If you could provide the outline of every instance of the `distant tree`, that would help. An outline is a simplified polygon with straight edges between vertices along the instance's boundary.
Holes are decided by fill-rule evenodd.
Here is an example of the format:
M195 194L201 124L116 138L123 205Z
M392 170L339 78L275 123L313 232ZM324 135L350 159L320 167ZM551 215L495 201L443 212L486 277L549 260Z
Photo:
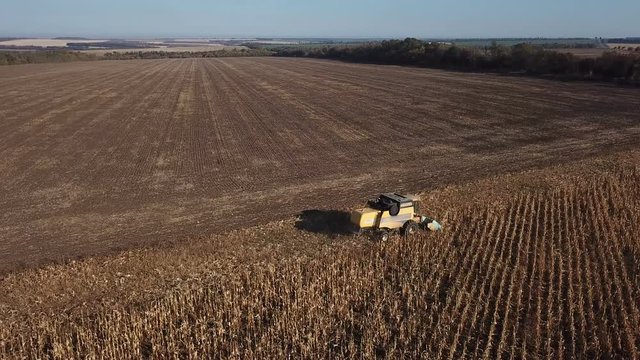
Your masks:
M533 45L526 43L521 43L513 46L511 53L512 59L512 65L514 69L529 71L533 71L533 64L537 50Z
M595 59L591 58L584 58L579 61L578 68L578 73L581 74L586 77L589 78L593 77L593 72L595 64Z
M446 50L445 51L442 57L442 61L444 64L448 64L455 67L464 66L464 64L462 64L461 57L461 49L455 46L451 46Z
M618 79L631 79L634 75L634 69L638 62L637 58L635 59L627 55L616 53L605 53L604 55L596 59L596 63L594 65L594 74L605 78Z
M494 68L511 68L511 61L510 50L506 46L500 45L494 40L491 45L489 51Z
M547 72L551 74L562 75L566 75L573 74L577 73L578 69L577 62L572 54L566 53L552 52L548 52L545 54L547 64L546 65Z
M354 62L406 65L467 70L511 71L524 71L531 74L550 75L566 78L579 78L604 80L611 79L630 81L638 81L640 58L629 53L609 52L598 58L580 58L570 53L562 53L545 49L528 43L522 43L509 47L500 45L495 41L483 51L478 48L461 47L454 45L423 41L413 38L407 38L403 40L389 40L354 46L331 46L296 48L286 47L275 52L279 56L302 56L326 58ZM640 52L640 47L636 51Z

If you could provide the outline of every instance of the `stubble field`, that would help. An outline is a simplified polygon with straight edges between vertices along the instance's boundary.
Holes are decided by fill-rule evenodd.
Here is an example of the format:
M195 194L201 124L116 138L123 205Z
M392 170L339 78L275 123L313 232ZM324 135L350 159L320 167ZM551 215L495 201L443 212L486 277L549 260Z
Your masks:
M346 208L382 190L416 191L449 184L468 182L480 177L570 161L615 150L636 147L640 141L640 90L593 84L549 82L544 80L296 59L254 58L102 62L4 67L0 69L0 218L0 272L85 255L103 255L126 249L278 220L304 210Z

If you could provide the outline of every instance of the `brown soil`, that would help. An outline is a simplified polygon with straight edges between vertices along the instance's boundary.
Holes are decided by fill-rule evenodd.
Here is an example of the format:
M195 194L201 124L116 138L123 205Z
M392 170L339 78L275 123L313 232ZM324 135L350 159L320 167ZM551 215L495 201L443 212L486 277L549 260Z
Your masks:
M569 162L609 152L637 147L640 142L640 89L619 88L597 84L563 83L545 80L296 59L240 58L105 62L16 66L0 68L0 240L0 272L71 258L108 254L125 249L200 236L285 218L305 210L347 208L380 191L393 190L410 192L467 182L487 176Z

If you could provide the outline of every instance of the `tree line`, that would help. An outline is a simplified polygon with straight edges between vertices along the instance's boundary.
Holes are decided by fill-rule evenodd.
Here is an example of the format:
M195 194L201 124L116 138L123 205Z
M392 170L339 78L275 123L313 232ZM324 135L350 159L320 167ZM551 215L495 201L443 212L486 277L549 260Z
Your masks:
M193 52L189 51L178 52L164 51L139 51L117 52L109 52L104 54L102 58L109 60L151 59L182 58L206 58L229 57L263 56L269 56L274 53L265 49L221 49L223 50L207 51L197 51Z
M8 51L4 52L0 51L0 65L13 65L37 63L50 63L89 60L120 60L143 59L187 58L239 57L250 56L271 56L273 52L266 49L225 49L214 51L188 51L182 52L160 51L144 51L108 52L101 56L75 51L54 50L40 51Z
M412 38L401 40L389 40L357 46L330 46L311 48L284 47L276 49L276 56L297 57L307 57L333 59L351 62L416 66L469 71L513 72L537 75L570 78L640 83L640 55L606 52L598 58L584 58L568 53L546 50L539 46L523 43L512 46L505 46L495 43L485 48L460 47L455 45L424 41Z
M40 63L63 62L86 60L96 60L97 58L95 55L77 52L65 51L8 51L6 52L0 52L0 65L14 65L21 64Z

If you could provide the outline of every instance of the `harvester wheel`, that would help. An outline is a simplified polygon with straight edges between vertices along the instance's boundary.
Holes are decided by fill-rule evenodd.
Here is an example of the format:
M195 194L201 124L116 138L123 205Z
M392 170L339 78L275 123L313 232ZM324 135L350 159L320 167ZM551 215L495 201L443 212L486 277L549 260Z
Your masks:
M381 242L385 242L389 240L390 236L390 234L388 230L382 229L379 233L379 238Z
M418 231L418 227L417 223L411 220L410 220L406 222L404 226L403 231L405 238L407 238L411 236L417 232Z

